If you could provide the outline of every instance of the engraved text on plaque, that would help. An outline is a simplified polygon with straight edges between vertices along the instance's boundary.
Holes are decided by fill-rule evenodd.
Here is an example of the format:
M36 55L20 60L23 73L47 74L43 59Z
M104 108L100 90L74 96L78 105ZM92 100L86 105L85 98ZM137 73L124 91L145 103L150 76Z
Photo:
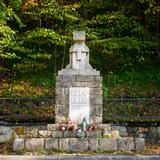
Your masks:
M90 92L89 94L89 88L87 87L72 87L70 88L69 105L69 119L78 122L76 123L81 123L84 117L86 117L88 124L89 122L90 105L89 99L90 95L89 97Z

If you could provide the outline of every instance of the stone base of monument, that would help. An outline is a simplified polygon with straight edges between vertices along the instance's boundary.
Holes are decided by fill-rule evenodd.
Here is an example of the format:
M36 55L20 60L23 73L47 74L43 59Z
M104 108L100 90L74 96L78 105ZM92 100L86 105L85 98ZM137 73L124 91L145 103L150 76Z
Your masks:
M126 138L121 138L118 133L118 131L112 131L109 124L98 124L97 129L93 131L86 131L84 137L82 138L76 138L76 134L72 131L60 131L59 128L60 125L56 124L48 124L46 130L38 130L38 133L37 138L34 134L33 137L30 133L29 137L27 134L23 135L19 135L19 137L14 140L13 146L13 150L16 151L30 151L43 150L41 149L48 150L59 150L64 151L79 152L94 151L98 150L107 151L129 151L140 152L144 150L144 147L145 143L143 138L134 138L130 137Z
M72 120L77 121L78 124L82 122L83 118L85 117L90 124L93 124L102 123L102 77L98 75L58 75L56 78L56 88L55 92L56 96L55 105L55 123L62 124L66 123L69 119ZM67 73L70 74L69 70Z

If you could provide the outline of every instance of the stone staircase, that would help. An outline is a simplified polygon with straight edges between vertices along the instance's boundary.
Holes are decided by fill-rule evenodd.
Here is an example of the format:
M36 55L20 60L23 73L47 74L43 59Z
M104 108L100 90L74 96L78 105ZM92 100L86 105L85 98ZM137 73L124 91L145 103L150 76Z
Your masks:
M65 131L60 131L60 125L58 124L48 124L46 128L47 129L32 129L32 131L28 129L25 133L17 136L19 137L15 139L13 145L13 150L16 151L22 151L24 150L29 151L44 150L42 149L49 150L54 150L52 149L65 151L78 152L95 151L99 149L105 151L131 151L140 152L144 150L144 147L145 143L143 138L131 138L133 137L122 138L119 136L119 132L111 130L111 128L109 124L98 124L96 125L96 129L93 131L86 131L83 138L76 138L76 136L74 132L69 130Z

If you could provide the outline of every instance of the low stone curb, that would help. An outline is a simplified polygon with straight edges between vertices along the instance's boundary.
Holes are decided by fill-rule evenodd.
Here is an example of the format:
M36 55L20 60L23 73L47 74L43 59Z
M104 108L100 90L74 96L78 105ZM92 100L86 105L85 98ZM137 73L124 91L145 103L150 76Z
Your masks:
M14 156L10 155L12 156L0 156L0 160L80 160L84 159L89 160L160 160L160 156L152 155L154 156L140 156L142 155L135 156L137 155L133 156L127 156L129 155L125 156L119 155L114 156L110 155L101 155L89 156L73 155L57 156Z

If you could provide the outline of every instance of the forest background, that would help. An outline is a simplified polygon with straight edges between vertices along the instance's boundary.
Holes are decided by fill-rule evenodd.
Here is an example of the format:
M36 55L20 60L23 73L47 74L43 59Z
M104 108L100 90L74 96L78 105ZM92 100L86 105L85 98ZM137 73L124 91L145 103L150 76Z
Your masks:
M69 48L72 43L72 32L76 30L85 30L87 39L86 42L90 49L90 62L93 67L100 71L103 77L103 96L106 97L155 97L160 97L160 8L160 0L111 0L24 0L0 0L0 97L37 97L52 96L55 82L55 78L57 71L63 68L68 64Z

